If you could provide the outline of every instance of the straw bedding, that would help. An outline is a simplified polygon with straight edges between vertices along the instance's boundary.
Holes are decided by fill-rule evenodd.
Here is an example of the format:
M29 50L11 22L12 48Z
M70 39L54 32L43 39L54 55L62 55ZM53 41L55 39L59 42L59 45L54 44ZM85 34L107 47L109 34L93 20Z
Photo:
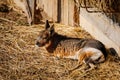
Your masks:
M120 80L120 67L119 69L120 64L119 60L111 56L108 57L107 61L101 64L97 64L98 68L91 71L85 72L78 69L73 72L69 74L67 73L68 69L70 69L77 65L77 61L69 59L61 59L57 60L50 56L47 55L50 54L46 52L44 48L36 48L35 45L35 41L39 33L39 31L43 29L44 28L44 24L40 24L31 26L27 26L26 18L24 15L18 14L18 13L14 11L9 11L11 12L7 13L0 12L0 80ZM68 36L77 37L88 38L92 38L89 34L79 27L72 27L59 24L55 24L55 28L58 33L63 34Z

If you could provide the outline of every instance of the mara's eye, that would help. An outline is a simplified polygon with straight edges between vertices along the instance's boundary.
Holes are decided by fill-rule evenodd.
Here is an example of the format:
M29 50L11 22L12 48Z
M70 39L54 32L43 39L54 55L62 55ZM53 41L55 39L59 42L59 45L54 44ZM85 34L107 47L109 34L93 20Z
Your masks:
M48 39L45 37L43 37L43 39Z

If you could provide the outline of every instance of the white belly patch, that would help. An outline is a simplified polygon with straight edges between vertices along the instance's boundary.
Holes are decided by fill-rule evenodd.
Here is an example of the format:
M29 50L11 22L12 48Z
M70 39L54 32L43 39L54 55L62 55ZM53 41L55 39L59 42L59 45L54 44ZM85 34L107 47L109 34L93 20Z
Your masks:
M75 52L75 55L70 56L72 55L63 57L65 58L78 59L80 58L78 57L82 54L84 54L88 52L92 52L94 54L90 57L94 60L95 60L102 56L103 54L101 51L95 48L87 47L85 47L79 50L80 51Z

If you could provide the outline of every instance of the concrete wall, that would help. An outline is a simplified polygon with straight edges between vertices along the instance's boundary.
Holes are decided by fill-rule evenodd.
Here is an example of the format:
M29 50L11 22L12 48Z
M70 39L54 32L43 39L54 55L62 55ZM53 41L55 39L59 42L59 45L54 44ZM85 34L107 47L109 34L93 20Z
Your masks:
M113 20L111 20L104 15L105 14L99 13L89 13L83 8L81 8L80 11L80 25L87 31L96 39L100 40L102 42L109 48L113 47L117 52L120 56L120 26L119 26L116 24L111 21Z

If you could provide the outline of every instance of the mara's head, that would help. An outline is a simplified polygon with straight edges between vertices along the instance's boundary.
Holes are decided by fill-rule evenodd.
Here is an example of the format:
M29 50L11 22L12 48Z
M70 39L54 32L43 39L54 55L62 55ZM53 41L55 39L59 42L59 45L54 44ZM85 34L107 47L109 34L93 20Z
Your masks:
M50 27L48 20L46 20L45 27L45 29L41 31L40 32L38 37L36 41L36 45L39 47L41 47L49 45L51 42L52 36L53 36L55 32L54 31L54 25L51 25Z

